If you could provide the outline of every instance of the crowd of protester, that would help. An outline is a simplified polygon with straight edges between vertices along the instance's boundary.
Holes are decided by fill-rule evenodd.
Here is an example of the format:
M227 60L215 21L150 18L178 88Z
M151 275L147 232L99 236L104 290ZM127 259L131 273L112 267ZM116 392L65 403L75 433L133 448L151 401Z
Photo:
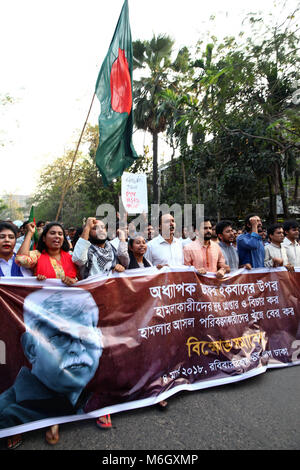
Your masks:
M256 268L271 268L282 267L291 272L300 265L299 225L296 220L288 220L283 223L271 224L266 228L257 214L251 214L246 217L242 228L237 228L233 222L225 220L215 223L210 219L205 219L196 227L183 227L181 233L176 233L176 225L173 214L160 214L157 230L149 223L143 233L137 231L133 223L118 222L115 233L109 235L105 223L90 216L82 227L65 227L59 222L40 221L35 224L28 221L0 221L0 276L35 276L40 281L50 278L60 279L66 286L72 286L79 280L95 275L108 275L112 272L122 272L128 269L185 265L194 267L200 275L207 273L215 273L217 279L222 279L229 273L241 268L251 269ZM46 430L46 439L49 444L56 444L59 439L58 424ZM100 416L96 423L100 428L107 429L111 427L110 415ZM16 435L8 438L8 448L14 448L22 443L22 435ZM167 405L167 401L162 401L159 405L164 410Z

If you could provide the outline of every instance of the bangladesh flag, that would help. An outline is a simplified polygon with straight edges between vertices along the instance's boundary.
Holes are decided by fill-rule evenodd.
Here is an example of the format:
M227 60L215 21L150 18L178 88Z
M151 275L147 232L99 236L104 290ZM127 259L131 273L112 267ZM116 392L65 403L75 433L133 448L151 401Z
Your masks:
M38 234L37 229L35 226L35 232L33 236L33 249L36 249L37 244L39 239L39 235ZM36 224L34 213L34 206L32 206L30 212L29 218L29 222L33 222L36 226Z
M100 71L96 84L95 92L101 104L101 112L99 118L99 143L96 154L96 164L102 176L105 187L114 179L122 175L123 171L131 165L138 157L134 149L132 142L133 119L132 106L132 46L131 33L129 21L128 0L125 0L123 6L109 49Z

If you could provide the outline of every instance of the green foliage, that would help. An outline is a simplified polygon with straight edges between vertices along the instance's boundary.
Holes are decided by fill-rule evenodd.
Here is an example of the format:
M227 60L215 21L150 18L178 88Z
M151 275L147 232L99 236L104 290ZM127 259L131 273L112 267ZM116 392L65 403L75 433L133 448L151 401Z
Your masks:
M196 57L190 59L189 67L193 70L193 80L183 81L180 89L170 88L161 95L173 113L168 130L169 140L175 139L185 171L188 176L186 183L187 202L192 202L197 193L207 210L227 216L241 214L252 207L261 208L265 217L271 220L277 218L274 209L274 196L279 193L283 201L285 216L288 216L288 199L284 179L299 178L299 106L293 102L293 84L299 76L299 40L297 34L297 25L291 21L291 15L279 25L270 25L257 16L251 14L248 18L253 34L245 40L242 33L239 41L232 37L226 38L219 44L215 37L206 46L199 42ZM173 193L169 189L163 194L168 198ZM269 209L265 204L269 198ZM195 173L199 182L195 183Z
M8 193L6 194L5 195L5 200L4 202L1 198L0 201L0 218L3 220L11 220L13 221L19 219L23 220L25 208L20 206L19 202L17 200L12 193Z
M164 35L153 36L149 41L139 39L133 43L135 77L134 86L134 109L135 127L151 133L153 141L152 153L147 149L128 171L148 173L149 203L158 202L158 134L164 135L173 152L168 167L161 172L160 203L204 203L206 214L214 218L218 216L242 219L247 211L257 211L268 220L276 220L276 196L280 195L283 203L284 216L288 216L288 205L299 203L300 155L300 107L296 92L300 66L298 27L296 21L298 10L281 16L279 24L273 24L273 15L266 18L252 13L247 16L243 24L247 31L241 31L238 37L211 38L206 43L199 41L195 46L195 53L184 46L174 55L174 39ZM72 176L72 184L66 198L61 217L65 223L80 224L83 218L95 214L96 207L103 202L111 202L117 209L120 190L120 178L105 189L94 162L98 139L98 127L88 126L84 138L89 153L79 155ZM35 196L39 218L54 218L56 212L72 156L68 153L44 170Z
M163 93L170 88L171 91L179 88L181 75L190 73L189 63L190 59L190 54L187 48L183 47L178 53L173 62L172 55L174 42L170 37L163 35L156 36L154 35L150 41L142 41L138 40L133 43L134 68L142 70L147 73L139 79L134 81L134 111L135 125L138 129L142 129L151 133L153 140L153 163L152 186L152 194L150 198L154 203L158 203L158 135L168 129L172 122L172 110L167 101L163 99Z
M95 216L97 207L103 203L110 203L118 207L118 196L120 192L120 181L111 184L108 188L103 188L102 179L95 164L94 158L97 145L98 127L88 126L82 142L89 145L89 155L84 155L80 152L75 162L71 176L70 187L66 195L60 215L60 219L67 226L73 225L77 226L81 226L84 219L90 216ZM35 209L36 219L49 220L55 220L63 188L68 182L69 169L73 158L73 152L68 152L63 156L58 158L51 164L45 167L40 176L39 182L31 203L34 203Z
M16 100L10 95L6 93L7 94L0 94L0 103L1 111L6 109L6 106L9 105L14 104ZM5 133L0 128L0 146L4 147L7 142L6 143ZM2 117L4 123L4 114Z
M0 199L0 217L4 217L5 214L4 213L8 207L2 199Z

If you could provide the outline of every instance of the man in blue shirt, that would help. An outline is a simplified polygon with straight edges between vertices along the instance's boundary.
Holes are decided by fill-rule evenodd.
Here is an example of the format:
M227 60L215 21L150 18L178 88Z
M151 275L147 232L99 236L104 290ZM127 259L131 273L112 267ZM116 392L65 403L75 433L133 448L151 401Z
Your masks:
M228 220L224 220L217 223L216 228L216 233L219 241L219 245L224 256L226 264L230 266L231 271L238 269L239 265L239 259L237 249L233 244L234 240L234 232L232 226L232 222Z
M251 214L246 218L245 223L245 229L246 231L237 238L237 246L239 258L239 263L240 267L244 267L250 264L252 268L264 267L264 245L261 237L259 234L262 228L262 223L260 217L254 214Z

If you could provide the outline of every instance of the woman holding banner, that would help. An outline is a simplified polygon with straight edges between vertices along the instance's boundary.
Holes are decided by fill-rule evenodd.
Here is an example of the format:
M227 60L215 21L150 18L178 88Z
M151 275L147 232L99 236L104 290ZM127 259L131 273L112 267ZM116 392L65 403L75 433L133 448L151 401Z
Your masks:
M128 265L127 269L144 268L153 266L146 258L145 254L147 250L147 244L145 238L138 234L134 237L129 239L128 244Z
M147 249L147 244L145 239L141 234L136 234L136 236L129 239L128 244L128 260L127 269L131 269L152 267L152 264L145 256ZM167 406L167 401L164 400L158 403L160 409L165 410ZM162 268L162 265L157 265L156 268L158 269Z
M62 282L68 286L71 286L77 282L77 266L72 262L72 257L69 253L70 246L63 228L58 222L51 222L45 226L38 242L36 250L30 251L30 243L35 231L35 223L29 223L27 232L24 240L16 256L16 263L21 266L32 270L37 279L41 281L46 279L53 278L61 279ZM59 428L57 424L49 428L46 433L46 441L52 445L56 444L59 440Z
M65 234L63 227L57 222L51 222L45 226L38 242L36 250L30 251L30 247L31 239L35 231L35 227L34 223L29 223L27 232L24 240L18 251L16 258L16 263L23 267L31 269L38 280L44 280L50 278L57 278L62 280L66 285L70 286L77 282L77 266L72 262L72 257L69 253L70 246Z

